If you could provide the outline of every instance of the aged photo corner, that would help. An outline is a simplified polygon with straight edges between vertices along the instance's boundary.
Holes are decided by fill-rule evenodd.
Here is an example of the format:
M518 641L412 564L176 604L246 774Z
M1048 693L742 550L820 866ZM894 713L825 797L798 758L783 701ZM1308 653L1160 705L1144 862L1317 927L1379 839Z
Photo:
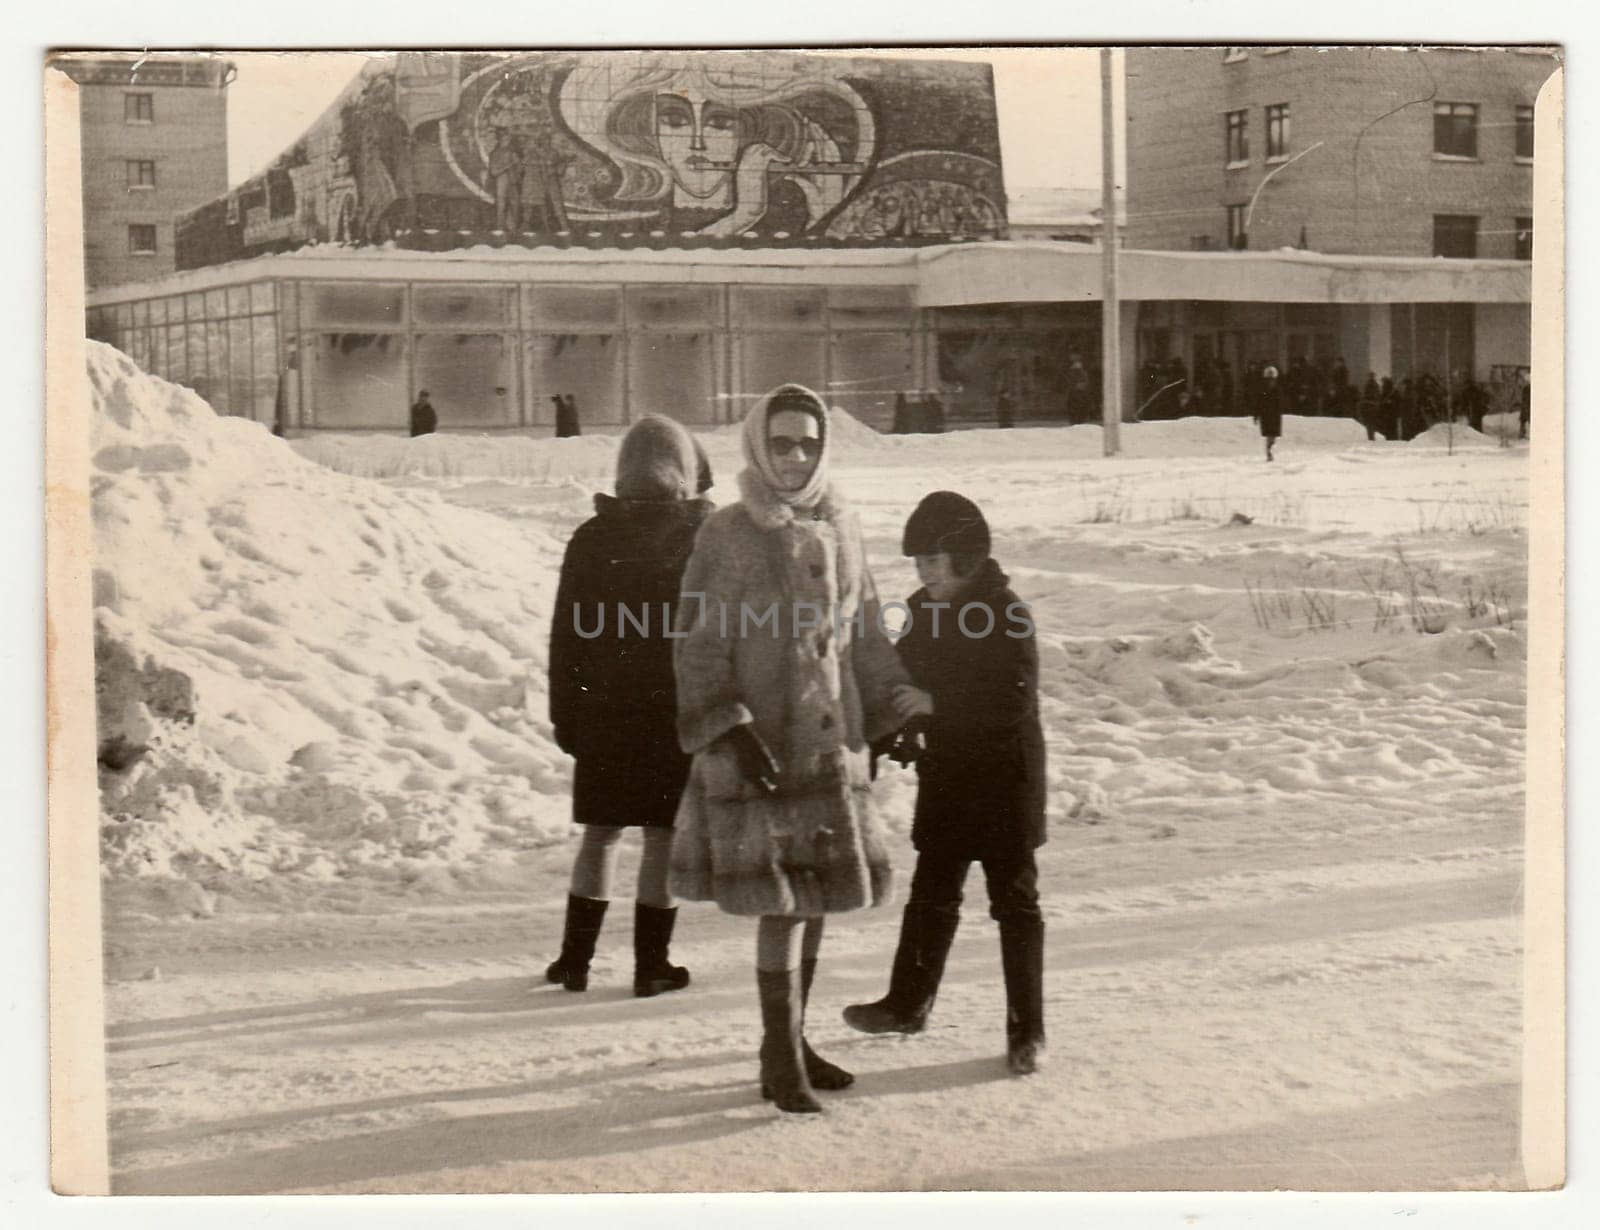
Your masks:
M173 1195L777 1192L1532 1192L1565 1182L1562 48L1257 44L755 50L54 51L45 57L52 1176L60 1194Z

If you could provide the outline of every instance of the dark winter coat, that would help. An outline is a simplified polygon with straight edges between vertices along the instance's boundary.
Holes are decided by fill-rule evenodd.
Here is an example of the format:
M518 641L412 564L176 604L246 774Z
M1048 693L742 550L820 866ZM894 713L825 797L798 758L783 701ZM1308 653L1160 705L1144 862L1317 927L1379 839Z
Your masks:
M576 823L627 826L671 826L691 763L679 746L676 729L676 693L670 636L683 573L698 530L711 508L707 500L621 500L601 493L595 497L596 515L577 529L567 548L558 583L549 654L549 706L558 746L576 758L572 813Z
M410 407L410 435L414 437L434 433L437 428L437 414L435 409L427 398L421 398Z
M1279 438L1282 434L1283 392L1278 380L1263 380L1257 393L1255 411L1261 435L1268 438Z
M917 850L973 859L1003 857L1031 850L1045 843L1045 750L1038 708L1038 654L1030 617L998 565L991 558L964 594L938 613L937 636L926 590L920 590L908 600L912 622L895 647L915 685L933 695L933 716L925 719L925 749L917 764L919 781L912 836ZM970 610L965 618L966 635L958 618L969 603L989 608L993 625L980 609Z

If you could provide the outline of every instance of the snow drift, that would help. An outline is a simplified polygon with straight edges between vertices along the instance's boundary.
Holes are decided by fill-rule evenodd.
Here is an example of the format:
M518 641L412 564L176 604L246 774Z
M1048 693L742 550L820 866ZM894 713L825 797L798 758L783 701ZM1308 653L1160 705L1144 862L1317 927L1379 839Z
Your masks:
M211 892L276 879L430 882L447 888L454 878L490 883L524 851L566 836L569 763L553 746L545 723L544 646L560 546L545 533L416 493L349 478L303 459L257 424L217 415L192 392L147 375L112 348L90 342L96 623L102 669L102 792L108 877L174 877ZM148 680L172 690L175 675L193 692L187 714L161 711Z

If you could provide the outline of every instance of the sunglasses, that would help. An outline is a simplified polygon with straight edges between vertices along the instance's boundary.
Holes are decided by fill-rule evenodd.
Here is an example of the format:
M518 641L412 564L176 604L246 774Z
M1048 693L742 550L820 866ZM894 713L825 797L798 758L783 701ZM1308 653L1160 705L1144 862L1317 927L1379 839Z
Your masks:
M769 453L776 458L786 457L798 448L803 459L807 461L817 460L822 450L822 440L817 437L803 437L799 438L783 435L776 435L768 438Z

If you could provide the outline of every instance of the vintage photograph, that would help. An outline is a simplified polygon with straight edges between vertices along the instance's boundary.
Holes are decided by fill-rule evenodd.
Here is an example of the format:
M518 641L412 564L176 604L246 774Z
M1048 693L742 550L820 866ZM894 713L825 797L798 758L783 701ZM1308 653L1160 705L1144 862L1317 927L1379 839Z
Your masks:
M56 862L53 973L92 991L57 1029L57 1190L124 1195L735 1192L1525 1191L1562 1185L1561 47L1252 44L1101 47L53 53L44 64L55 226L78 210L51 281L52 717L51 820Z

